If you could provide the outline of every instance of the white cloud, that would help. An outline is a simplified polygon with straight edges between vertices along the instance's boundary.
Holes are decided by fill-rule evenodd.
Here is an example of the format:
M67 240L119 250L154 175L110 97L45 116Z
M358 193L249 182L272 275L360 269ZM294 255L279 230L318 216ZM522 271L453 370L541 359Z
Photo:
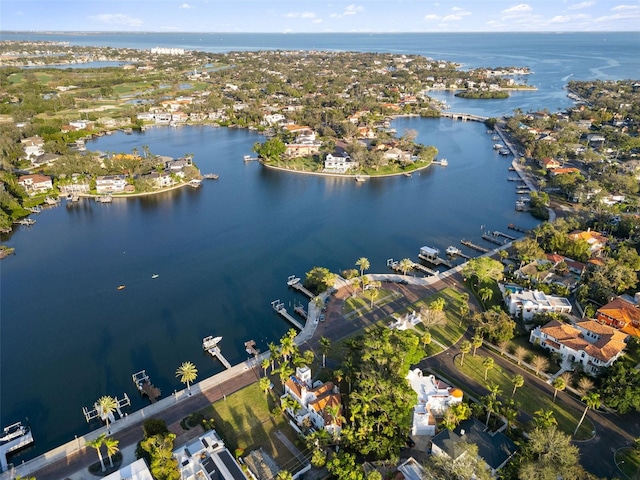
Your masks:
M352 4L347 6L343 14L346 15L353 15L364 10L364 7L355 5L356 4Z
M290 12L285 15L285 17L290 18L299 18L312 19L316 17L316 14L313 12Z
M463 19L465 17L471 15L471 12L458 8L454 8L454 13L450 14L446 16L442 19L444 22L453 21L459 21Z
M140 27L143 23L141 19L135 18L125 14L99 14L101 15L90 16L89 18L94 21L107 25L119 26L132 27Z
M584 1L582 2L570 5L566 8L569 10L578 10L590 7L591 6L595 5L595 1Z
M519 4L504 10L501 12L504 17L508 17L519 16L526 14L532 11L532 7L527 4Z
M180 7L180 9L189 9L193 8L192 6L187 3L183 3Z
M559 15L552 18L549 21L550 24L565 24L578 21L582 21L586 20L590 18L590 16L585 14L578 14L574 15Z
M315 24L319 24L323 22L324 21L320 18L315 18L317 19L313 19L311 23Z
M438 15L434 14L427 14L429 15L425 15L424 19L427 21L437 21L441 19L442 18Z
M622 4L624 5L619 5L612 8L611 10L614 11L639 11L640 7L639 5L626 5Z

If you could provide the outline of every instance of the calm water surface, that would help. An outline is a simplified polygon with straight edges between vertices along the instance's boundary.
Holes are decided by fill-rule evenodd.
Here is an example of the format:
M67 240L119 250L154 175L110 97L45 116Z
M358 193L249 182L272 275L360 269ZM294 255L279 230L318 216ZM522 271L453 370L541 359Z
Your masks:
M191 152L203 173L219 173L219 181L205 181L199 190L187 188L151 197L116 201L107 206L84 200L77 206L46 209L31 228L20 227L3 242L18 252L1 263L0 427L28 417L37 440L35 447L12 460L28 459L97 426L87 425L81 412L101 395L130 396L136 409L144 405L131 380L131 374L144 368L166 396L181 386L173 374L181 361L194 361L202 379L223 368L201 351L201 339L207 335L223 335L222 351L233 364L246 358L242 342L253 338L261 349L284 334L290 326L271 311L270 302L276 298L288 303L305 300L285 287L288 274L302 275L317 264L335 271L352 267L361 255L370 258L372 272L386 271L386 259L416 258L420 245L432 245L442 250L466 237L480 243L481 228L504 231L510 222L531 228L536 222L527 214L514 212L515 184L507 181L509 160L496 154L482 124L403 117L393 124L400 134L407 128L418 130L420 143L436 145L449 167L434 166L420 174L361 182L269 171L255 162L243 163L242 158L261 137L247 131L202 127L153 129L142 134L105 136L87 146L94 150L125 152L148 145L153 153L177 157ZM466 101L442 94L453 110L495 116L515 110L556 109L570 104L563 87L569 79L637 78L640 71L639 34L500 34L294 35L128 34L62 35L2 33L2 39L60 40L80 44L146 48L172 46L217 52L265 49L321 49L415 53L462 63L466 66L531 66L528 83L539 87L539 91L518 93L503 101Z

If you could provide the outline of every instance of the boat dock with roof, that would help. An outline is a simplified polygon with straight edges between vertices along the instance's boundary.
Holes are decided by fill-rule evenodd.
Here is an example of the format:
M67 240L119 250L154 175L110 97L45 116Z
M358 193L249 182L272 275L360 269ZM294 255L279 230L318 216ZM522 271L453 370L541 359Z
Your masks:
M4 428L0 435L0 472L5 472L8 468L7 454L25 447L33 443L34 441L30 427L23 425L20 421Z

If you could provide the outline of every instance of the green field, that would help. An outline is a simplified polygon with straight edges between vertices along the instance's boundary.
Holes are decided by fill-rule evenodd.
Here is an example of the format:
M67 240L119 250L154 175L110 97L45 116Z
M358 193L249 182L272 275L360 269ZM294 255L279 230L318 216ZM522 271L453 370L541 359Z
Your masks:
M558 397L553 404L553 396L544 394L538 389L527 384L525 375L525 384L517 389L513 399L520 404L519 409L533 417L535 411L542 409L547 410L553 410L560 430L568 434L572 435L580 419L582 412L564 405ZM486 371L481 362L487 357L479 354L473 357L471 353L464 356L464 364L460 366L461 357L456 358L456 366L466 375L482 386L499 385L501 392L501 397L505 400L511 398L511 393L513 389L512 374L505 371L497 364L487 372L487 380L483 379ZM594 427L587 415L575 438L577 440L583 440L591 438Z

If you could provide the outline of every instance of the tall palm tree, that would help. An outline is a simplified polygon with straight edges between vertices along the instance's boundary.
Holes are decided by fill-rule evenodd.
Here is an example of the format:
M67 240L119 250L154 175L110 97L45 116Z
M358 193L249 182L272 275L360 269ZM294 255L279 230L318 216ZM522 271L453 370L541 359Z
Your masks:
M369 293L371 303L370 304L370 308L373 309L374 301L378 296L379 294L380 282L372 282L370 283L371 287Z
M408 271L412 268L413 264L413 263L409 258L405 258L399 261L399 267L402 272L406 276Z
M103 444L106 437L106 432L97 437L93 440L86 442L86 445L92 448L96 449L100 462L101 466L101 470L104 472L106 469L102 455L100 449Z
M556 396L558 391L562 391L567 387L565 379L561 376L559 376L553 380L551 385L553 386L554 390L553 403L555 403Z
M513 384L513 389L511 397L515 396L516 389L522 387L524 384L524 378L521 374L517 374L513 376L511 380Z
M192 362L187 361L182 363L180 367L176 371L176 377L180 378L180 382L186 384L190 396L191 394L190 385L197 377L197 369Z
M280 354L280 350L279 346L272 342L271 341L268 345L268 347L270 352L271 372L273 374L275 367L275 362L277 358L278 358Z
M344 377L344 373L343 370L339 369L335 369L333 373L336 380L337 385L339 386L340 382L342 381Z
M499 391L499 387L497 385L493 385L489 387L490 392L492 392L488 395L482 398L482 402L487 410L487 414L486 425L488 426L491 414L499 409L501 402L497 399L497 395Z
M320 347L322 355L322 367L325 368L326 366L326 355L329 351L331 348L331 340L328 338L323 336L320 340Z
M542 409L534 412L534 422L538 428L547 428L554 425L558 425L554 415L554 411L550 409L546 410Z
M472 356L475 357L477 348L481 347L483 343L483 337L479 334L477 333L472 337L471 344L473 348L473 352Z
M269 368L270 364L270 362L268 358L264 358L261 362L261 368L262 368L264 372L264 376L266 377L267 373L267 369Z
M291 376L294 372L293 368L290 367L288 363L282 363L277 370L283 389L287 379Z
M460 325L461 327L462 323L467 316L469 312L469 307L468 302L464 301L459 305Z
M359 267L360 273L361 282L362 282L362 278L365 270L367 270L370 268L370 264L369 260L365 257L361 257L356 261L355 266Z
M106 423L107 431L110 435L110 424L109 420L110 418L116 410L118 406L117 400L112 397L107 395L99 398L96 403L96 409L99 415Z
M483 360L482 364L485 369L484 378L485 382L487 379L487 375L489 370L493 368L495 364L493 358L491 357L487 357Z
M573 435L575 436L581 425L584 419L589 408L595 409L599 408L601 404L600 395L595 392L590 392L586 394L580 399L585 403L585 408L582 415L580 420L575 430Z
M285 362L288 362L290 358L293 354L295 350L295 344L292 339L288 336L284 336L281 340L280 349L281 354Z
M463 366L464 360L464 355L470 352L471 350L472 345L471 344L468 340L463 340L465 341L462 341L459 348L462 355L461 360L461 366Z
M105 445L110 463L110 467L113 468L113 457L119 450L118 446L120 441L112 437L104 437L103 444Z
M269 378L265 376L266 377L262 377L259 381L259 385L260 389L264 392L266 397L268 392L271 387L271 382Z

